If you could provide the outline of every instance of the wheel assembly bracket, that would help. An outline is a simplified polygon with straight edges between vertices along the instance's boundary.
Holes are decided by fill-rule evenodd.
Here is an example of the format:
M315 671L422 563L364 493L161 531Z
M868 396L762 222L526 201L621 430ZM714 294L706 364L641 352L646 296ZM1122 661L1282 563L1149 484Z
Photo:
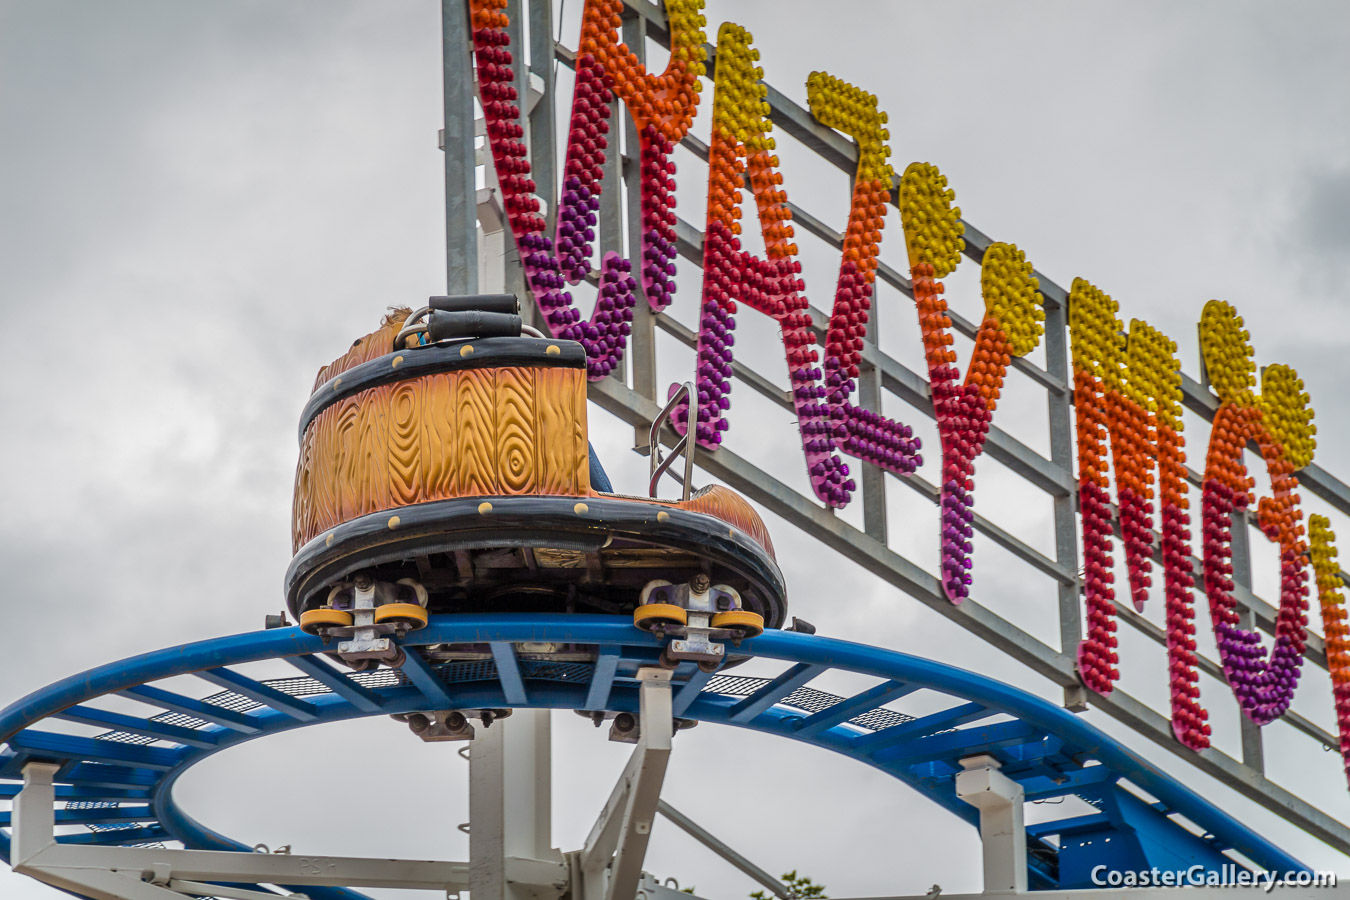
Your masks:
M510 716L513 711L508 708L476 709L424 711L395 715L391 718L405 722L413 733L426 742L470 741L476 736L476 729L470 720L477 719L485 729L495 721Z
M662 651L662 664L672 669L682 661L694 661L707 672L719 668L726 659L726 641L738 646L740 641L763 633L764 621L760 614L744 609L739 591L725 584L712 584L708 575L700 573L682 585L658 579L648 583L643 589L639 605L634 612L634 623L639 627L670 639Z
M415 579L403 578L395 582L378 581L364 574L358 574L349 582L340 582L330 586L326 605L302 612L299 625L306 631L321 636L326 642L338 639L337 655L354 668L363 669L382 663L394 667L400 666L405 658L404 652L393 640L424 626L428 620L427 608L429 595L425 587Z

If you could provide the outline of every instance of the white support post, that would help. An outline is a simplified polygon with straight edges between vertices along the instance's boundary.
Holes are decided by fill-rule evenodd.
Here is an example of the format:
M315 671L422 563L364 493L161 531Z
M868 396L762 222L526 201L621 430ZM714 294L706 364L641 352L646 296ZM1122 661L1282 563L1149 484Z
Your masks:
M610 875L607 896L608 900L628 900L636 895L672 745L673 717L669 670L653 668L639 670L640 688L640 742L635 754L641 753L641 760L631 783Z
M956 775L956 796L980 810L980 831L983 844L983 865L985 893L1027 892L1027 865L1024 814L1024 793L1021 785L999 772L1000 764L993 756L981 755L961 760L964 770Z
M517 710L509 717L495 721L490 727L479 727L470 748L470 851L469 888L475 900L519 900L559 893L567 878L560 853L551 847L551 730L548 710Z
M55 844L54 830L55 824L54 805L55 801L54 778L59 769L58 765L33 761L23 768L23 787L13 801L12 825L11 863L15 870L24 874L24 865L45 849Z
M672 745L673 717L669 670L652 667L639 670L640 690L640 734L639 741L577 858L576 872L581 882L580 896L585 900L629 900L636 895Z

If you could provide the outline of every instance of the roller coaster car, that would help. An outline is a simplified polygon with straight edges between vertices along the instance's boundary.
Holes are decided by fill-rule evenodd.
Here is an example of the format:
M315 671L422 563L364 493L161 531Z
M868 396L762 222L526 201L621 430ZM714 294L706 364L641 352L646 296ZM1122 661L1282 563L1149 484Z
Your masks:
M290 611L310 633L351 638L341 646L344 659L388 660L397 652L386 636L426 625L428 613L509 612L595 612L630 615L637 626L673 635L676 654L712 665L722 652L708 640L745 638L782 623L786 610L784 584L764 522L745 500L724 486L705 488L671 501L601 492L593 486L586 419L586 360L582 345L523 330L514 295L436 298L415 313L399 309L318 374L315 391L302 413L293 512L294 557L284 583ZM674 457L660 463L654 450L652 487Z

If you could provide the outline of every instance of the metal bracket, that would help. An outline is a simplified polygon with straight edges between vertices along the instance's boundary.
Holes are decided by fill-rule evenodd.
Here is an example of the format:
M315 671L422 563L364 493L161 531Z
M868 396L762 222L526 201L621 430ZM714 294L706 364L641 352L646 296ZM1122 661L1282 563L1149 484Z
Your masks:
M351 611L353 622L348 626L325 626L319 631L326 641L334 637L346 638L338 643L338 654L350 665L357 669L370 668L381 663L394 667L402 666L405 653L389 636L403 637L410 625L402 620L379 622L376 617L377 606L398 598L400 591L411 591L417 604L425 608L427 597L426 589L413 579L401 579L396 583L377 581L364 574L357 574L352 581L333 585L329 594L329 605ZM341 597L350 592L350 603L339 603Z
M353 615L355 628L351 639L340 643L337 650L344 659L360 659L365 658L384 659L395 650L389 637L377 636L375 628L375 583L367 578L358 578L354 583Z
M1078 713L1086 712L1090 708L1089 699L1086 687L1080 683L1065 686L1063 690L1064 698L1063 707L1071 712Z
M425 710L390 716L395 720L407 724L411 732L425 742L472 741L477 732L470 720L477 719L487 729L492 723L511 716L513 711L509 708ZM465 759L469 758L464 747L460 752Z
M737 646L741 640L759 633L743 625L724 625L715 627L714 622L719 613L745 609L741 597L736 588L723 584L712 584L707 574L699 573L686 583L673 584L663 579L656 579L643 586L639 605L664 604L678 607L685 611L686 620L683 624L657 617L650 625L644 625L659 636L671 638L662 652L662 665L673 668L680 661L694 661L705 671L714 671L724 662L726 653L725 641Z
M464 712L456 710L442 710L414 713L401 717L409 726L410 730L425 742L456 741L468 741L473 739L476 731Z

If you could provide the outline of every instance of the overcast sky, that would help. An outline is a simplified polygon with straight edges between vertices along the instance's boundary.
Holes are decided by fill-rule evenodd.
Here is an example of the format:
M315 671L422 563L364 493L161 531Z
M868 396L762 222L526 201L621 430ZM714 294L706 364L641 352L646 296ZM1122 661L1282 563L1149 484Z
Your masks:
M0 410L0 550L9 638L0 666L0 705L82 668L139 652L257 627L282 605L297 419L317 368L375 325L387 305L410 305L445 288L439 5L432 0L214 3L0 0ZM1198 375L1195 324L1206 299L1227 299L1247 318L1260 364L1291 363L1305 379L1317 412L1319 464L1350 478L1350 404L1344 397L1350 233L1350 8L1342 3L806 3L709 2L709 40L726 19L751 29L770 83L804 104L806 75L821 69L875 93L889 114L894 164L929 160L948 174L966 218L996 239L1015 242L1061 286L1085 276L1179 342L1185 371ZM791 743L706 726L678 738L665 796L773 873L799 867L841 897L980 889L978 836L924 798L873 770ZM232 837L316 852L464 858L467 768L448 745L424 745L386 719L268 738L219 755L185 777L179 790L189 813ZM828 634L931 656L1006 679L1058 701L1052 687L881 581L859 572L781 521L767 516L790 587L792 609ZM568 713L556 713L555 842L578 847L628 753ZM976 600L1053 644L1053 591L985 540L976 542ZM1270 774L1346 822L1350 806L1337 759L1273 724L1267 752ZM1350 873L1348 861L1094 712L1087 715L1313 864ZM729 445L795 486L805 485L790 419L756 402L736 387ZM711 897L741 898L754 886L666 824L657 826L647 868ZM977 496L984 514L1048 550L1049 504L987 459L980 461ZM780 153L788 196L839 229L848 208L847 180L784 140ZM932 572L937 567L934 507L890 479L892 546ZM591 434L619 490L640 490L646 461L630 452L632 433L592 406ZM994 422L1045 453L1044 397L1019 376ZM914 368L922 359L912 300L881 292L882 348ZM1124 646L1125 689L1165 704L1164 655L1137 641ZM767 322L746 312L737 355L786 384L780 349ZM408 763L366 811L346 762L382 755ZM838 255L801 240L809 298L828 309ZM705 175L679 150L681 216L701 226ZM1207 680L1204 692L1226 751L1236 754L1233 703L1222 686ZM1307 676L1295 708L1334 728L1327 678ZM967 262L950 281L954 307L978 315L977 267ZM919 425L930 449L921 475L934 479L936 432L893 397L885 412ZM672 315L692 322L697 272L685 265ZM58 895L3 871L0 895L26 900ZM685 380L693 357L662 343L662 376ZM903 268L898 216L891 210L882 259ZM1275 551L1257 547L1257 586L1273 596ZM1206 431L1188 422L1190 465L1202 467ZM580 0L568 0L561 40L574 47ZM741 781L733 797L725 788L728 767Z

